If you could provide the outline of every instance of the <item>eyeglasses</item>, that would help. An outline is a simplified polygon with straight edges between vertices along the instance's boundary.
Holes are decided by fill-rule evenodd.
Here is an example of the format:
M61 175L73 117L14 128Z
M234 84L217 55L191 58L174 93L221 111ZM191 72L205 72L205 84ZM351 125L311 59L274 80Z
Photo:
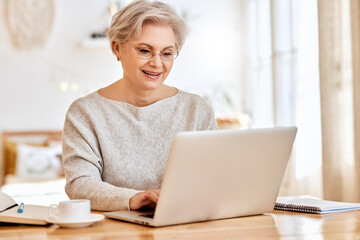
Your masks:
M148 47L135 47L127 41L127 42L135 52L140 59L149 60L153 58L155 56L156 52L155 52ZM179 55L178 51L173 50L175 49L169 48L171 49L166 49L160 52L159 55L162 61L172 61Z

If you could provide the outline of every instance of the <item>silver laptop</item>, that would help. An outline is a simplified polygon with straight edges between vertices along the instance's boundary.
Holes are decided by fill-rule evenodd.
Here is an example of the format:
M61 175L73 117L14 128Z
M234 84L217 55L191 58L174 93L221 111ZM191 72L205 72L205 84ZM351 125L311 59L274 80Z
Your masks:
M297 129L296 127L279 127L275 128L239 130L225 130L186 132L178 133L173 140L157 206L154 212L120 211L103 213L107 217L156 227L161 226L253 215L266 213L273 210L278 193L291 152Z

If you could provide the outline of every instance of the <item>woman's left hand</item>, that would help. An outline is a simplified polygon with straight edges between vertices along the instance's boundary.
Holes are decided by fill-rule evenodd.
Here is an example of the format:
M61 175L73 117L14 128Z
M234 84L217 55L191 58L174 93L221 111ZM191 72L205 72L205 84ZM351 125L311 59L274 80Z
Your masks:
M159 198L160 190L158 189L154 189L156 190L146 190L148 191L138 193L131 198L129 204L131 210L137 210L143 207L146 207L155 208Z

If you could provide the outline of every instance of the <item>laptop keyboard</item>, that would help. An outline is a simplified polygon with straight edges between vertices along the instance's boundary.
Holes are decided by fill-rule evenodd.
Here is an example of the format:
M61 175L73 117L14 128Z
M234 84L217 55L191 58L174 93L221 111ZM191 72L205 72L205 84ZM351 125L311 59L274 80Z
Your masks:
M150 218L154 218L154 213L149 214L139 215L142 217Z

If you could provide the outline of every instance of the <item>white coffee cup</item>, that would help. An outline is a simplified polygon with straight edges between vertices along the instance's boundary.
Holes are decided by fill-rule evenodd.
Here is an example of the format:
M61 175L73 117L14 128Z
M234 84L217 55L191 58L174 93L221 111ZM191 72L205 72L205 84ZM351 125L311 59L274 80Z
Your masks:
M50 205L48 210L49 216L59 221L75 222L80 221L89 220L91 215L90 200L84 199L74 199L76 200L71 200L59 202L59 204L58 205L54 204ZM54 213L54 210L56 210L56 213Z

